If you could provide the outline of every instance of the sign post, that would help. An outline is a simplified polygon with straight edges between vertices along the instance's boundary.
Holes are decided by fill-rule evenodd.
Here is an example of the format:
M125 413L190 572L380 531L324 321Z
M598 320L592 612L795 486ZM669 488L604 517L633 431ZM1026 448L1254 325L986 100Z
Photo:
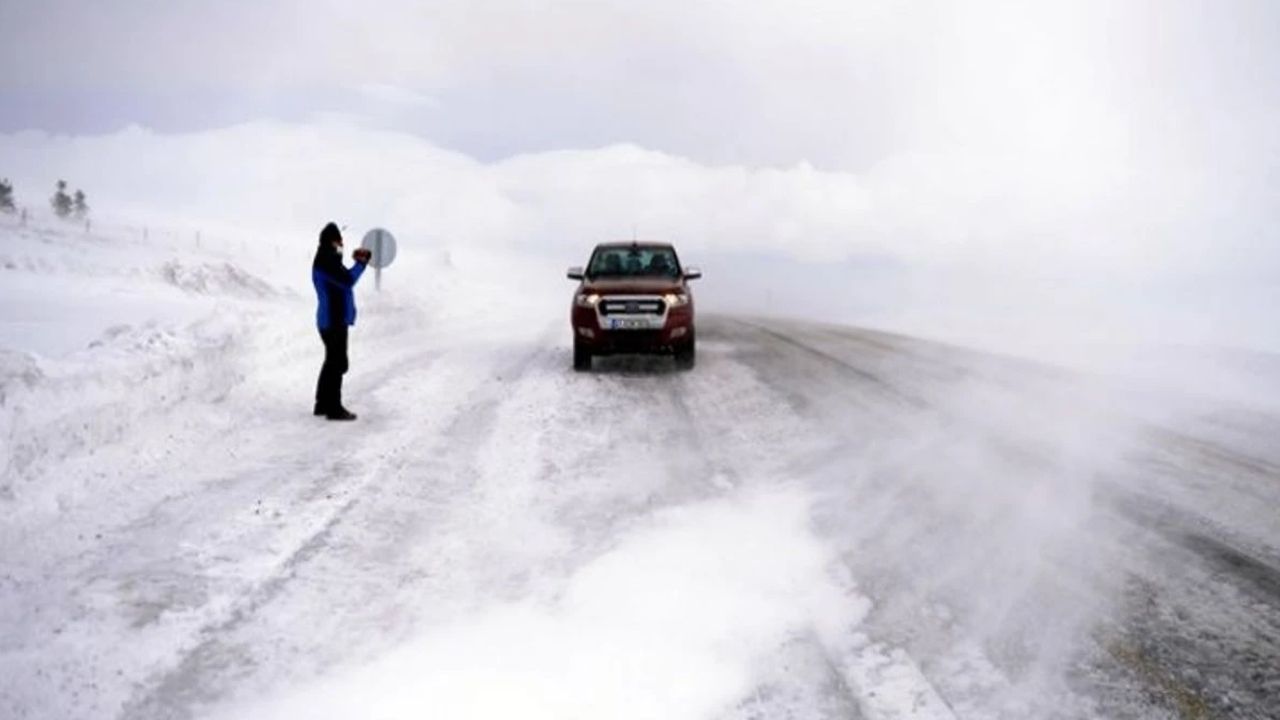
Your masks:
M371 254L370 263L375 269L375 287L380 291L381 283L381 270L391 264L396 256L397 246L394 236L383 228L376 228L367 232L362 240L361 247L369 250Z

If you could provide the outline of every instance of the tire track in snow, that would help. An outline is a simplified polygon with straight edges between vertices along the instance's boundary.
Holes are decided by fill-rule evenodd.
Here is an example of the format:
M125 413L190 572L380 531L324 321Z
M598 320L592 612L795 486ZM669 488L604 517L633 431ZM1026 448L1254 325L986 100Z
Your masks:
M1280 637L1280 571L1240 547L1230 533L1198 515L1151 496L1113 487L1110 491L1112 507L1136 529L1131 551L1136 556L1126 584L1124 615L1108 629L1108 651L1113 662L1154 690L1158 698L1182 717L1270 717L1261 709L1274 707L1280 695L1280 667L1275 660Z
M238 650L225 639L249 626L261 612L287 590L303 568L315 562L330 550L331 541L338 530L369 502L359 494L375 481L386 476L388 470L407 465L406 455L421 452L421 443L414 426L407 426L391 436L395 441L384 442L385 455L346 487L355 496L338 507L280 563L274 573L251 588L232 604L221 619L204 625L197 633L199 641L180 655L176 663L147 682L124 707L121 718L187 718L193 716L195 706L217 700L223 691L216 687L228 670L234 672ZM482 384L471 393L472 397L455 411L443 434L443 445L457 448L468 437L478 444L504 396L501 384ZM534 350L496 372L498 376L517 382L544 350ZM394 364L403 367L413 364L412 360ZM429 364L421 363L417 365L420 370Z
M800 430L787 402L774 394L747 366L733 356L734 343L742 339L717 318L702 325L699 365L690 372L674 370L662 359L610 359L594 379L599 394L617 403L617 413L635 413L648 392L671 412L662 419L675 423L662 438L663 454L680 458L670 470L688 481L688 489L672 491L634 511L632 517L643 517L664 507L757 489L771 484L792 482L801 460L788 451L770 453L768 442L779 443L789 449L808 446L793 435ZM721 720L761 720L784 716L800 707L809 720L861 718L862 699L849 688L850 666L811 632L786 640L755 682L759 683L735 706L716 716ZM899 697L905 692L904 669L898 668ZM873 717L885 720L907 716L882 713ZM803 664L807 671L797 674L789 664ZM598 413L607 417L612 408L597 408ZM919 697L928 697L926 691L913 687ZM881 702L879 708L893 708L891 703ZM842 584L853 592L851 580Z
M302 549L364 477L338 473L345 461L334 462L329 452L316 452L316 428L324 425L305 414L303 403L265 407L275 396L246 396L206 408L198 397L187 398L193 406L175 414L167 433L148 424L94 458L110 469L134 455L129 474L116 473L113 491L101 490L111 504L83 501L62 509L57 525L29 527L9 548L45 563L45 567L12 565L16 591L3 602L31 619L9 637L17 651L0 660L34 680L0 703L68 717L112 717L183 644L229 612L226 601L245 596L260 579L263 568L288 563L292 552L279 549L296 541ZM48 643L49 638L76 638L77 651L71 659L60 658ZM94 481L109 479L74 460L63 472L79 473ZM416 354L418 365L428 367L435 353ZM245 404L253 404L255 412L245 417Z
M754 333L764 348L745 347L743 360L753 366L764 382L784 397L799 398L794 409L811 424L814 433L837 441L804 463L806 474L830 482L846 477L860 492L845 499L870 522L891 534L904 523L884 522L879 513L905 513L904 522L928 512L931 498L910 495L918 454L925 469L945 460L929 455L950 452L949 433L960 430L1011 474L1045 472L1054 465L1047 454L1019 435L1016 440L1000 435L1001 428L972 422L965 411L985 412L984 407L944 403L949 385L978 382L1013 388L1009 382L994 382L958 364L948 363L943 371L929 372L928 358L914 356L907 362L880 359L875 372L829 348L811 345L805 325L787 326L790 330ZM1012 684L1008 672L990 659L987 647L955 634L946 594L938 595L928 567L914 567L908 553L886 568L880 561L864 562L868 554L899 553L903 548L880 548L855 534L845 553L844 567L873 588L870 595L877 609L862 635L849 644L826 648L829 663L846 679L863 713L870 718L1020 717L1017 709L1007 716L999 706ZM841 332L834 337L855 354L865 352ZM867 473L890 474L882 481L869 481ZM932 542L928 527L920 527L923 542ZM858 525L858 518L845 516L837 522ZM759 329L759 321L741 323L749 330ZM924 585L917 587L916 574L925 576ZM884 346L873 343L876 353L887 352Z
M888 379L793 335L754 321L726 318L726 324L743 332L726 331L726 337L738 343L735 352L737 361L752 369L763 386L790 405L795 414L824 442L812 448L812 455L795 460L796 473L803 477L821 477L857 457L873 430L881 435L910 427L902 418L917 415L935 417L943 411L936 404ZM907 718L950 720L958 716L949 699L905 648L869 637L864 629L845 642L833 645L813 638L830 672L841 678L861 716L875 720ZM846 561L840 568L851 577L845 585L856 588L852 565ZM864 429L851 419L855 416L874 418L874 425ZM843 427L830 421L831 417L850 418ZM844 380L854 379L852 387Z
M1217 576L1231 578L1234 584L1243 591L1255 597L1258 602L1280 606L1280 569L1242 549L1229 539L1229 533L1202 517L1176 507L1160 499L1126 490L1118 484L1109 488L1110 504L1121 514L1135 523L1159 534L1172 543L1192 552Z
M1163 460L1171 465L1147 464L1116 454L1115 463L1097 483L1096 503L1155 535L1097 539L1108 578L1100 578L1104 589L1127 575L1137 591L1113 593L1127 615L1118 626L1104 621L1096 644L1082 642L1081 651L1118 659L1141 657L1143 664L1135 676L1138 683L1121 702L1146 707L1152 700L1176 708L1191 707L1178 698L1194 698L1210 715L1252 717L1274 697L1280 697L1280 677L1271 658L1280 644L1275 613L1280 575L1270 558L1275 546L1268 546L1261 520L1245 527L1216 528L1214 518L1233 517L1211 503L1264 494L1262 484L1275 476L1273 463L1236 452L1196 436L1152 426L1118 417L1147 448L1166 443L1185 448L1186 454ZM958 381L1001 387L1012 395L1033 399L1038 391L1063 392L1079 379L1066 371L1025 369L1015 360L993 366L980 355L973 358L976 367L998 370L994 375L966 373L964 365L949 363L947 373L919 372L921 387L942 390ZM1036 434L1019 428L1008 437L999 436L999 426L982 430L995 435L982 441L1007 460L1011 470L1031 475L1054 469L1053 447L1036 448ZM1162 498L1174 482L1208 483L1201 492L1210 507L1181 508ZM782 371L800 366L762 350L758 355L761 376L780 386L804 385ZM860 366L819 349L831 368L868 386L862 372L844 373L842 365ZM937 416L985 412L980 402L953 407L939 405L930 411ZM1081 701L1114 702L1105 687L1077 687ZM797 411L831 409L815 393L803 390ZM1099 672L1107 685L1114 679L1114 662L1102 659ZM1135 490L1135 481L1152 479L1153 474L1173 474L1147 489ZM905 377L914 377L913 371L884 359L876 363ZM784 345L812 356L802 338ZM1131 648L1118 654L1106 650L1118 646ZM1117 711L1120 705L1103 704L1104 711ZM782 341L789 331L768 334ZM1116 448L1100 447L1099 454ZM1247 480L1253 485L1235 488Z
M738 324L752 329L778 342L798 350L847 376L851 377L868 386L884 397L893 399L914 409L927 409L932 404L916 394L908 392L878 375L842 358L799 339L790 334L750 321L738 320Z

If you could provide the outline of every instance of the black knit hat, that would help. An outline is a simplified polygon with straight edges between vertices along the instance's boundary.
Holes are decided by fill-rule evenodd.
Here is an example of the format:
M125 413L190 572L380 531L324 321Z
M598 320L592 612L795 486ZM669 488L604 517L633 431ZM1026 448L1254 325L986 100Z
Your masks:
M342 236L338 227L335 223L331 222L324 226L319 236L319 244L324 245L342 242Z

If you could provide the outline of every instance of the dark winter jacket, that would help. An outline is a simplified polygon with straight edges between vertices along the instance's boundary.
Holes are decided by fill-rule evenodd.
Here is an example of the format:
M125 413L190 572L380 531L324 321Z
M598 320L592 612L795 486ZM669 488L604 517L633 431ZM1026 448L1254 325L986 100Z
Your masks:
M362 263L356 263L349 269L343 266L341 252L328 243L323 243L318 248L313 262L312 277L318 300L317 317L317 325L320 330L355 325L356 307L354 299L353 288L367 266Z

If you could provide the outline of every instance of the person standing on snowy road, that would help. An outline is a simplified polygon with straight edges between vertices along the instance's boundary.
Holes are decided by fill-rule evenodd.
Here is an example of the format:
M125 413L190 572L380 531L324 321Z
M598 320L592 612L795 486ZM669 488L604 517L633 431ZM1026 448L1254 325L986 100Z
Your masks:
M355 264L349 269L342 262L343 240L338 226L331 222L322 229L312 268L312 279L317 295L318 305L316 318L325 353L316 388L314 414L332 420L354 421L357 416L344 407L342 401L342 379L349 366L347 353L348 341L348 328L355 324L356 312L353 289L366 268L371 256L370 250L361 248L353 252Z

